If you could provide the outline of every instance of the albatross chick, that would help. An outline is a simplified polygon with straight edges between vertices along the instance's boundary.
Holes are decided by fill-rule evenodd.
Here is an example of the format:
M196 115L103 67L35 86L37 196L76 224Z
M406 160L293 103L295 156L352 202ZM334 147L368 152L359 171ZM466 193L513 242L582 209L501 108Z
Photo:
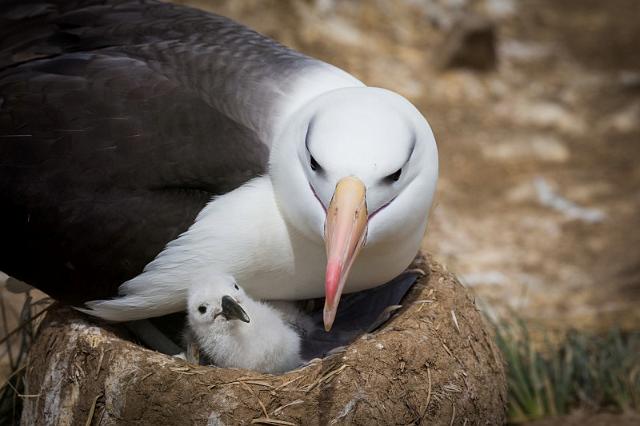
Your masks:
M219 367L241 368L270 373L281 373L294 369L302 363L300 352L301 341L300 337L279 311L270 305L250 298L235 282L231 277L224 277L214 283L207 281L190 287L188 302L188 329L186 335L187 340L194 340L209 360Z

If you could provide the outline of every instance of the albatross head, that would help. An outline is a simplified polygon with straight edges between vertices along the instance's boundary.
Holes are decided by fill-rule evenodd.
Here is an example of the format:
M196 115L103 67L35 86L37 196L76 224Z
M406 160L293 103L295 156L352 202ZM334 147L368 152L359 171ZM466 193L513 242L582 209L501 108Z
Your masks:
M295 113L276 139L270 159L270 173L280 208L288 223L308 238L326 246L325 307L324 316L325 328L330 330L351 267L362 250L359 262L366 261L367 252L394 251L408 245L414 256L418 251L435 188L438 171L437 150L434 137L426 120L411 103L396 93L377 88L357 87L334 90L319 96Z

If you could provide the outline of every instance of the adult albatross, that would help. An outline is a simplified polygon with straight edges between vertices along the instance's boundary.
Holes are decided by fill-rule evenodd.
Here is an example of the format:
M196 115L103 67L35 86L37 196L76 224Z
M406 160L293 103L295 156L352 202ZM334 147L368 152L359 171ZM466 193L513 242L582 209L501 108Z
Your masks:
M229 275L254 298L290 300L325 296L324 323L330 329L341 294L378 286L401 274L419 250L437 179L437 148L428 122L410 102L394 92L367 86L340 69L287 48L227 18L184 7L152 1L46 0L2 2L0 35L0 269L98 317L118 321L146 318L184 310L188 290L193 283Z

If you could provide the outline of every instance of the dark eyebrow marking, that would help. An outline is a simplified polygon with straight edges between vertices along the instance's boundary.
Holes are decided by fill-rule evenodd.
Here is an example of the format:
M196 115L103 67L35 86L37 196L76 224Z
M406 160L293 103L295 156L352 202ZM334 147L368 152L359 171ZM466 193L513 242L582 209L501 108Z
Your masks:
M409 155L408 153L407 159L404 164L406 165L408 163L412 156L415 149L416 143L416 136L414 132L412 135L412 141L411 146L409 150Z
M312 118L309 123L305 137L305 147L308 153L309 152L310 154L309 143L309 137L314 123L314 119Z

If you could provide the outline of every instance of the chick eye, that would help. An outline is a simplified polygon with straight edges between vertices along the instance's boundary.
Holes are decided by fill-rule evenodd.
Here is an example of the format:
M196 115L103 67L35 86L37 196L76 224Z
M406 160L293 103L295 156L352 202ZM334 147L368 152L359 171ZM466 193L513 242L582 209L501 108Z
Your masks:
M198 311L202 314L205 314L207 310L207 307L205 305L201 305L198 307Z
M400 177L402 172L402 167L395 172L385 177L385 180L394 182L398 181Z
M313 156L310 155L310 168L314 171L320 170L321 168L317 161L315 160Z
M239 288L237 284L234 284L234 288L237 290L239 290Z

